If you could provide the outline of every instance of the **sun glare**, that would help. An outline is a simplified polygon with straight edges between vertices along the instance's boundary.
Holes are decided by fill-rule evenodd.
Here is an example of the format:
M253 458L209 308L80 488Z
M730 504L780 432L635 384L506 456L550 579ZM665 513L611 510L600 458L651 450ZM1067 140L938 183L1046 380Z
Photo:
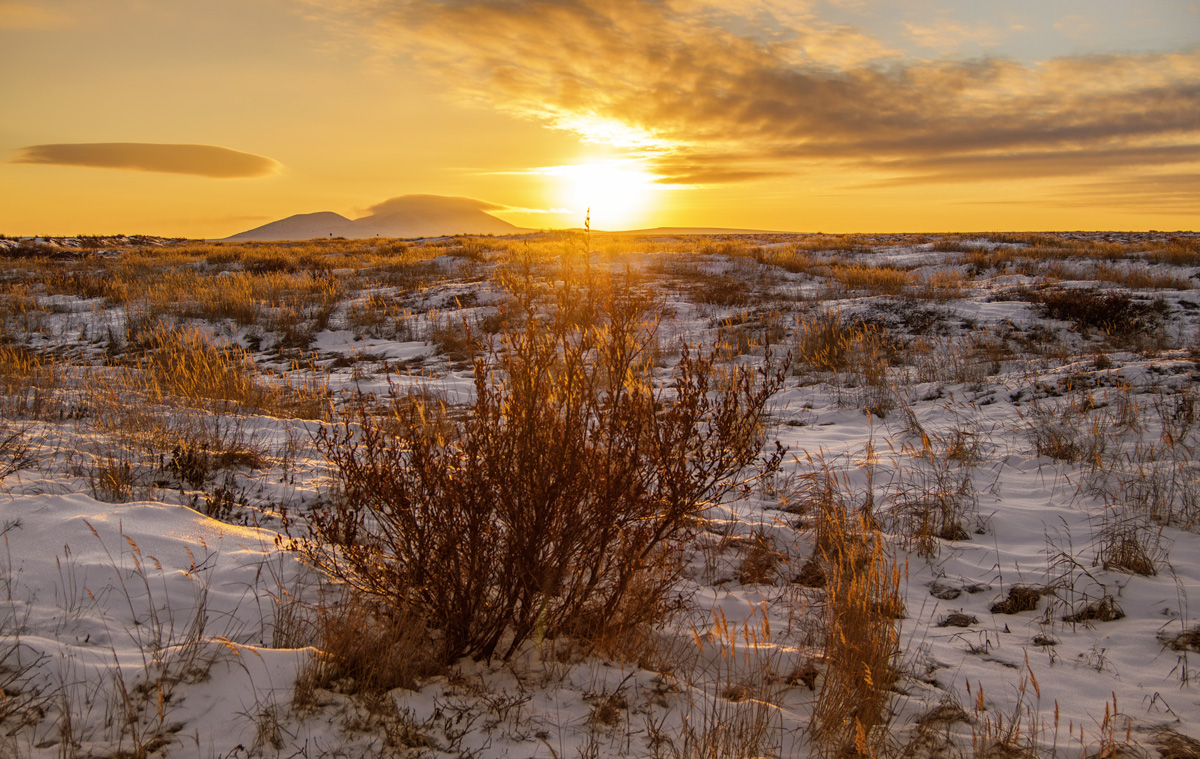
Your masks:
M653 212L656 190L660 189L655 183L657 176L625 162L612 161L553 167L546 170L547 174L559 178L560 184L558 190L560 202L581 218L590 209L592 227L599 229L626 229L645 224Z

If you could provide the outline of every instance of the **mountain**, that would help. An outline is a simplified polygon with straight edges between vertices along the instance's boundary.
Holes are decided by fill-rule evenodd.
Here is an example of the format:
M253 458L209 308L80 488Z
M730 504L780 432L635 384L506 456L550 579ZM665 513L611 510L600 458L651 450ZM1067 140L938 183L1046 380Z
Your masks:
M347 236L354 227L355 222L334 212L315 212L290 216L232 236L225 239L233 241L270 241L308 239L333 236Z
M229 241L280 241L335 237L358 238L386 237L407 238L463 234L510 234L528 231L490 215L487 211L502 210L501 206L470 198L427 195L407 195L389 199L368 209L368 215L353 220L329 211L294 215L224 238Z

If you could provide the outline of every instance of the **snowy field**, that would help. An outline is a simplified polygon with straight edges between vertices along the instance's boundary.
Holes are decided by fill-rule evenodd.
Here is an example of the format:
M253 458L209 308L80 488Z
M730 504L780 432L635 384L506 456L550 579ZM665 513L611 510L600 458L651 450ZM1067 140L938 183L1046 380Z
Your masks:
M0 241L0 688L0 757L643 757L783 756L1200 757L1200 289L1200 234L650 237L557 235L243 245L132 238ZM414 396L446 405L446 425L470 416L477 368L502 356L526 320L575 307L598 283L635 295L659 414L675 400L686 355L709 355L717 370L782 370L760 430L764 457L785 446L777 471L758 460L735 474L746 485L697 510L654 556L672 582L651 619L613 639L536 628L513 650L443 662L421 647L447 638L428 618L419 635L375 635L372 625L389 612L350 595L319 567L320 516L355 500L328 433L392 413ZM609 329L604 308L572 330Z

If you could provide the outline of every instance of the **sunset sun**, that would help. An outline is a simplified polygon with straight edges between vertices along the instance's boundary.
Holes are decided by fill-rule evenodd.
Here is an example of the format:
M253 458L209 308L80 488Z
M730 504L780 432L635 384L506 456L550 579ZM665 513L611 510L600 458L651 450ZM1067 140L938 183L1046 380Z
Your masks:
M545 172L558 179L558 196L562 205L581 218L590 209L592 227L600 229L624 229L645 224L654 210L658 188L655 184L657 176L640 168L636 163L609 161L554 167Z

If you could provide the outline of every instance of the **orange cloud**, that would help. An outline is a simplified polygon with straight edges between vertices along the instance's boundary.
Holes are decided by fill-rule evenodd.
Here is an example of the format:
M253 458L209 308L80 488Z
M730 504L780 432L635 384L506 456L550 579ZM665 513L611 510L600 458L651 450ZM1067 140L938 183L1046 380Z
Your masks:
M652 168L668 182L740 181L832 163L872 170L920 171L950 182L973 178L966 166L987 166L1014 178L1071 175L1090 170L1132 144L1137 150L1117 157L1127 166L1140 169L1139 154L1151 165L1190 165L1200 144L1200 50L1155 54L1064 57L1034 65L1002 60L921 60L852 56L853 49L869 47L868 38L843 27L825 27L799 13L782 23L771 2L745 2L714 13L713 4L657 0L374 0L358 6L384 43L415 57L446 78L461 97L601 141L623 134L621 146L658 160ZM710 155L722 155L720 170L706 164Z
M269 158L211 145L135 143L78 143L38 145L22 148L11 162L22 164L42 164L121 169L193 175L217 178L244 178L267 176L279 170L280 164Z

